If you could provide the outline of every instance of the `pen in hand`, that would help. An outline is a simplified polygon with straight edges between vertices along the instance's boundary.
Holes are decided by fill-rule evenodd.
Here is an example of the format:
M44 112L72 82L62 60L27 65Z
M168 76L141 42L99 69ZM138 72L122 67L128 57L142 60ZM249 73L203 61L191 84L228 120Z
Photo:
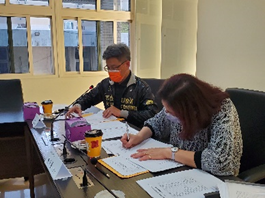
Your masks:
M128 142L130 138L129 133L129 129L127 121L126 124L126 132L127 136L127 140Z
M90 160L93 165L94 165L96 169L104 175L105 175L109 180L110 176L109 174L104 172L103 170L99 169L96 165L98 161L97 159L93 157L94 158L90 158L92 159Z

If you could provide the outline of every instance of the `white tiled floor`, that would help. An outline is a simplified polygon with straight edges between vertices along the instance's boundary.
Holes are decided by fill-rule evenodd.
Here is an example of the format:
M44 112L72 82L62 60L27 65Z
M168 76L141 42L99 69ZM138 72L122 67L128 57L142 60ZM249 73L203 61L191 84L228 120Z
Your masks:
M24 178L16 178L12 179L6 179L0 180L0 198L30 198L29 182L28 181L26 182L25 183ZM35 197L38 198L44 198L46 193L46 187L47 186L43 185L46 179L43 175L39 174L41 175L37 175L34 177L35 183Z
M6 179L0 180L0 198L26 198L30 197L29 183L28 182L24 182L24 178L16 178L12 179Z

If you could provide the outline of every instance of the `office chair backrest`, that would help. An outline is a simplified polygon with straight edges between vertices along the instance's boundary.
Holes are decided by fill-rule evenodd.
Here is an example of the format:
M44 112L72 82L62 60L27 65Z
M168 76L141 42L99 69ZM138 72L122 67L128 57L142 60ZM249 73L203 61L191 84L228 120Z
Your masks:
M157 95L157 93L159 89L165 80L166 79L162 79L148 78L142 78L142 80L143 80L149 85L151 89L153 94L154 94L155 98L155 102L156 102L158 107L158 111L160 111L163 107L162 102L161 104L161 100Z
M0 123L11 122L17 122L24 121L23 116L23 97L21 83L19 79L14 79L10 80L0 80Z
M243 154L241 160L240 173L244 171L262 164L265 164L265 92L249 90L245 89L233 88L229 88L225 90L229 95L235 106L237 110L239 117L242 134L243 142Z

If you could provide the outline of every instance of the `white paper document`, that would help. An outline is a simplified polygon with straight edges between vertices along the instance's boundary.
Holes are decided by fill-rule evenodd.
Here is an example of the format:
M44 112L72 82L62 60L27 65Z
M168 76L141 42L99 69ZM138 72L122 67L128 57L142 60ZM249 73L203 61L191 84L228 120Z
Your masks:
M103 159L101 160L106 163L112 168L118 172L120 174L124 176L127 176L137 174L137 173L146 171L147 170L130 161L129 159L122 156L114 156L116 157L111 157Z
M126 132L126 124L119 121L113 121L109 122L101 123L99 125L95 127L93 124L92 127L93 128L101 129L103 133L103 135L102 139L104 140L108 139L115 138L123 136ZM132 134L136 134L139 132L131 127L127 127L129 128L129 133Z
M206 172L196 169L187 170L155 177L139 180L137 182L151 197L156 198L204 198L204 194L206 193L218 191L218 187L217 186L223 182L219 179Z
M89 116L84 117L91 125L100 123L105 122L107 122L117 120L117 117L111 115L109 118L104 118L103 115L103 110L101 110Z
M179 167L183 166L184 165L175 161L169 160L153 160L139 161L139 159L129 158L129 160L133 162L150 171L151 172L157 172L162 171Z
M103 118L102 114L103 112L102 110L97 113L86 117L84 117L88 122L91 126L92 129L98 129L102 130L103 134L103 135L102 139L104 140L108 139L115 138L123 136L124 133L126 133L126 124L122 122L119 121L115 116L111 116L108 118ZM137 134L139 132L131 127L129 127L129 133L133 134Z
M106 141L102 142L102 147L107 150L111 152L115 155L120 156L120 155L128 157L133 154L137 152L138 149L157 148L161 148L172 147L172 145L171 144L167 144L156 140L152 138L148 138L141 143L129 149L125 148L122 146L122 142L120 140L116 140Z
M250 183L234 181L226 181L218 186L220 195L221 198L265 198L265 185L261 185Z
M102 142L102 146L107 153L112 153L117 156L121 156L128 159L136 164L137 164L142 167L151 172L157 172L166 170L179 167L184 165L177 162L170 160L153 160L139 161L139 159L135 159L131 157L130 156L135 153L136 153L138 149L157 148L163 148L172 147L172 145L163 143L159 141L149 138L133 148L127 149L123 147L121 141L119 140L106 141ZM113 160L119 160L114 158L113 158Z

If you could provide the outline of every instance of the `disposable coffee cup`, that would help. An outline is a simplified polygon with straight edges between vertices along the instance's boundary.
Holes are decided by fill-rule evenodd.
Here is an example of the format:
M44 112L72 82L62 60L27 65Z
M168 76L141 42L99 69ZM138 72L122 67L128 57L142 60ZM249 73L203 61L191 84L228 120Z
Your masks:
M44 117L47 118L51 118L52 116L52 112L53 102L50 100L46 100L41 103L43 109Z
M102 131L97 129L93 129L85 132L85 138L87 149L87 154L90 158L94 157L96 158L100 157L101 150L101 146L103 133Z

